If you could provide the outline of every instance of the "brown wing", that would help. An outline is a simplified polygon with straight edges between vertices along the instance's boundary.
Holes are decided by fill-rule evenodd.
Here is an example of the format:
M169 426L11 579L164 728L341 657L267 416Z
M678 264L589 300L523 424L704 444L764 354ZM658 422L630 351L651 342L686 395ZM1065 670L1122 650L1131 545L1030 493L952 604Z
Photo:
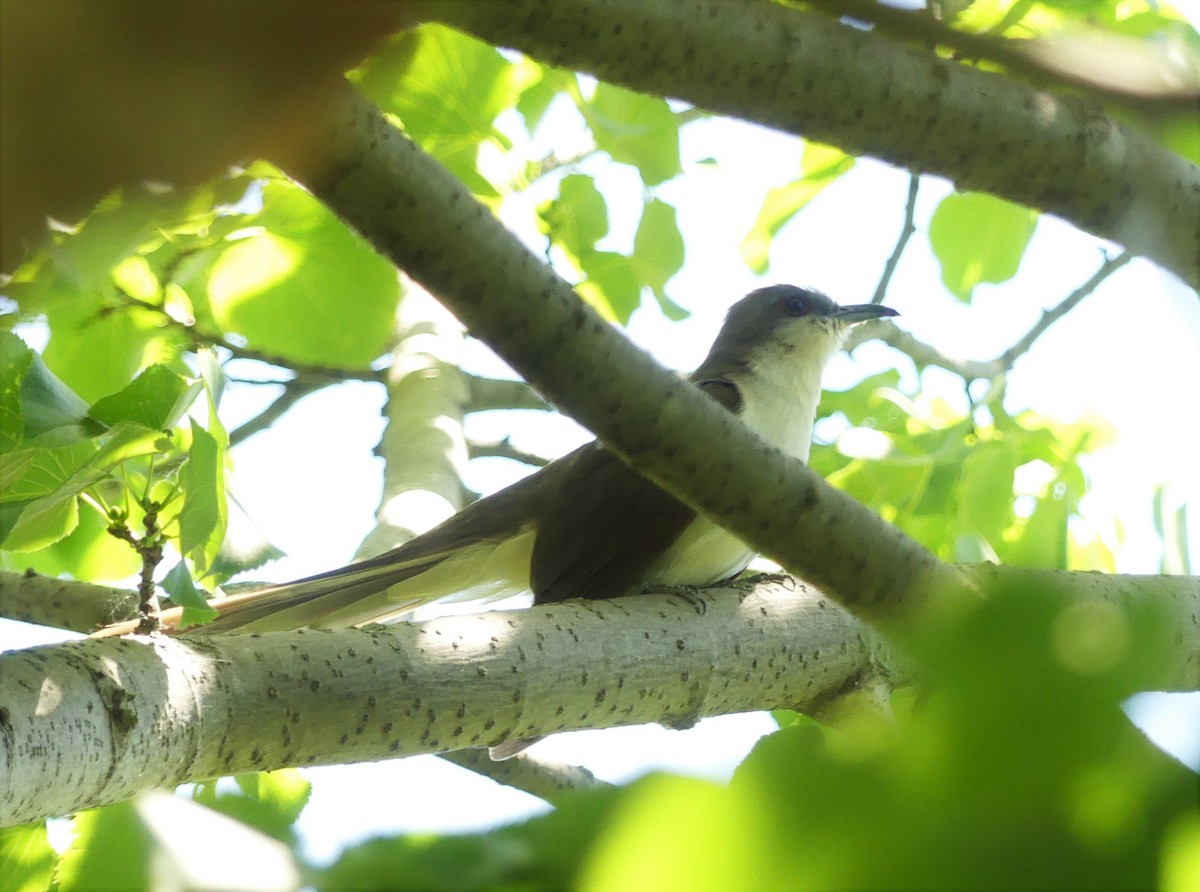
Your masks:
M563 467L540 495L539 521L532 557L531 582L535 603L548 603L571 598L599 599L623 596L644 582L655 560L672 544L696 516L694 511L622 462L596 442L565 458ZM740 392L728 379L715 378L697 382L697 386L733 412L740 408Z

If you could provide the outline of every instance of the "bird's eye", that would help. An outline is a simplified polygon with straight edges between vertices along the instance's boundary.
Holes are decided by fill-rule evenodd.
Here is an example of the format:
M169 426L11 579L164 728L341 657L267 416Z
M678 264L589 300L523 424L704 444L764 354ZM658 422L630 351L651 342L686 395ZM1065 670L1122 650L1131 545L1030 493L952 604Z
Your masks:
M779 304L784 311L789 315L794 316L801 316L805 315L809 312L811 307L809 301L805 295L793 293L786 296L780 299Z

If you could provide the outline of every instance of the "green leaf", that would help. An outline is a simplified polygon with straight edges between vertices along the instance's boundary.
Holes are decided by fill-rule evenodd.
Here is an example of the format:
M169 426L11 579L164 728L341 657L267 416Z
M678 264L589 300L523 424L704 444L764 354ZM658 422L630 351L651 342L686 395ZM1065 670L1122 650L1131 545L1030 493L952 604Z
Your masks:
M607 234L609 227L607 207L604 197L596 188L592 177L574 173L566 177L560 183L558 197L542 205L538 210L539 219L543 232L558 246L568 253L577 264L585 253L593 250L596 242Z
M180 513L181 549L202 572L208 569L219 547L227 516L223 471L224 451L216 438L192 419L192 441L183 475L184 504Z
M257 348L296 360L345 367L365 367L382 352L390 335L400 288L395 269L310 195L296 186L276 181L264 187L264 210L247 222L259 228L224 251L214 264L208 284L213 313L221 326L242 334Z
M281 840L290 840L290 828L298 819L309 801L312 789L311 784L298 769L286 768L274 771L240 775L235 778L240 789L248 796L267 808L274 817L272 822L246 822Z
M35 356L21 384L21 406L24 422L26 439L49 444L50 440L65 442L93 437L102 432L102 427L88 420L86 403L50 371L40 357ZM50 432L54 432L54 438L44 437Z
M440 25L428 24L394 37L386 47L351 75L361 90L385 111L399 117L406 131L479 196L494 197L500 193L479 173L476 162L480 143L488 139L508 150L510 143L492 124L498 114L514 104L519 88L515 67L492 46Z
M978 284L1003 282L1015 275L1038 220L1038 212L983 193L954 193L943 199L930 220L929 235L931 246L942 267L942 279L948 290L963 302L970 302L974 289Z
M770 189L767 193L755 222L739 247L739 253L744 263L759 275L768 271L770 246L778 231L831 183L854 166L855 159L835 147L806 141L801 166L801 176L791 183Z
M210 606L204 594L198 591L185 562L180 560L163 578L160 584L163 589L170 597L173 602L184 609L179 628L186 628L205 623L217 615L218 611Z
M212 565L209 576L219 584L242 572L255 569L284 556L284 552L269 542L242 507L232 493L228 493L228 525L220 549Z
M75 529L79 520L78 507L75 494L65 492L33 501L26 505L1 544L5 550L20 552L41 549L65 537Z
M684 242L678 228L675 208L658 199L654 199L645 206L635 237L632 261L641 281L650 286L666 316L674 321L684 318L689 314L665 295L665 285L682 267L685 257Z
M665 100L636 93L601 81L597 85L591 101L582 105L581 109L591 129L598 148L608 153L615 161L635 166L648 186L658 185L676 176L681 171L679 145L679 123Z
M78 299L59 303L46 311L51 334L42 358L83 400L94 400L118 391L129 383L145 363L146 356L152 354L158 356L177 354L185 348L182 335L169 328L164 328L162 315L137 307L107 312L101 300Z
M73 478L76 473L86 468L99 451L98 443L90 440L51 448L32 448L0 456L0 502L42 498L56 492Z
M117 539L108 532L108 520L97 511L84 509L79 512L79 522L73 531L59 541L37 551L21 553L19 564L13 564L10 569L31 570L45 576L70 576L77 579L94 580L115 580L131 576L140 570L141 563L135 551L125 542ZM4 537L7 529L0 518L0 542ZM0 505L0 517L4 512L5 505Z
M587 889L685 889L697 892L752 888L763 889L794 887L782 877L763 870L769 863L769 846L775 835L769 826L769 815L754 799L738 790L694 778L651 776L635 782L611 820L606 823L584 865L578 886Z
M960 477L956 488L959 534L975 534L981 536L994 547L1000 542L1003 533L1011 522L1013 497L1013 482L1018 460L1010 444L1002 440L989 440L970 451L962 462Z
M582 298L607 319L625 325L635 309L639 306L642 284L632 261L623 255L605 251L590 251L580 258L580 265L588 279L575 288Z
M530 133L534 132L553 100L564 93L577 93L578 89L575 73L537 63L526 59L527 64L535 66L541 76L534 79L528 79L515 107L524 120L526 128Z
M46 826L44 822L0 829L0 888L12 892L43 892L50 887L56 856L48 841Z
M36 354L17 337L9 332L0 332L0 453L12 451L24 438L24 424L21 400L21 384Z
M163 365L156 364L150 366L121 391L97 401L89 411L91 417L109 426L124 422L134 423L149 429L161 431L174 428L202 388L200 384L189 385L187 381Z

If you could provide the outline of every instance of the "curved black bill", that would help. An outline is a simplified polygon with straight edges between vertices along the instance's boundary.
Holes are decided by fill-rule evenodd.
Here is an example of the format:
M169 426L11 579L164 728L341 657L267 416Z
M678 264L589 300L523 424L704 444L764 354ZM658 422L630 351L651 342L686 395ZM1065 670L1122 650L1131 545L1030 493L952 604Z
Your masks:
M839 320L850 323L857 323L883 317L898 316L899 312L892 308L877 304L863 304L859 305L840 306L834 314Z

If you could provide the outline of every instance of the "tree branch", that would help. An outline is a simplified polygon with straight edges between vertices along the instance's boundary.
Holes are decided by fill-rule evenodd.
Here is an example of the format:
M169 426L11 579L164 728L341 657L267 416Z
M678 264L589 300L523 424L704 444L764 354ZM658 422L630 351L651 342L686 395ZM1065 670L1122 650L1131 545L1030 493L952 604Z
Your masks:
M403 543L449 517L462 507L461 473L468 460L461 419L467 397L467 383L459 366L463 342L462 327L456 319L417 284L410 281L396 312L396 341L387 375L388 400L384 411L387 422L377 453L384 458L383 492L376 514L376 524L360 546L355 559L369 558Z
M298 378L282 383L283 392L261 412L229 433L229 446L235 446L252 436L268 428L297 403L305 397L336 382L329 380L313 380Z
M441 758L502 784L516 788L539 798L549 800L566 791L611 786L606 782L598 779L588 770L582 767L532 758L523 753L503 761L493 761L485 749L464 749L441 754Z
M1095 290L1103 281L1130 261L1134 255L1127 251L1113 258L1106 257L1098 270L1085 282L1054 307L1044 311L1038 322L1011 347L990 361L971 360L952 357L898 327L889 320L881 320L860 326L852 332L846 346L847 351L868 340L880 340L910 357L918 366L935 366L956 373L969 382L980 379L994 379L1010 371L1018 359L1028 351L1042 334Z
M679 98L701 107L839 146L850 154L874 156L911 170L946 175L961 189L987 192L1067 218L1079 227L1155 260L1195 287L1200 285L1200 169L1142 134L1100 114L1080 99L1065 98L829 20L826 16L770 2L714 3L703 0L560 0L549 6L540 0L513 0L507 3L429 3L427 14L493 43L642 92Z
M467 374L468 394L466 412L519 409L536 410L548 410L552 409L529 385L522 381L486 378Z
M511 737L651 722L687 727L702 717L776 706L805 709L847 689L851 681L892 664L882 639L812 589L767 583L754 593L726 590L704 591L705 614L677 596L648 595L605 602L575 602L362 629L170 638L163 636L93 639L0 654L5 697L0 717L0 827L126 799L140 790L277 767L369 761L494 744Z
M347 85L330 118L328 138L316 145L295 147L279 164L383 253L452 308L475 336L482 338L537 389L602 438L608 447L664 488L716 520L761 553L799 573L865 617L899 617L916 610L905 598L956 590L962 579L917 543L827 483L809 469L763 442L736 418L635 347L578 299L570 287L526 248L444 168L387 121L378 109ZM474 263L461 263L462 243L473 245Z
M702 717L757 709L792 708L808 713L829 711L839 699L905 682L906 666L877 634L811 588L763 581L752 591L713 589L699 593L707 609L702 614L678 596L645 595L611 601L580 601L365 629L227 635L174 639L163 636L93 639L0 654L5 695L0 720L0 827L127 799L140 790L220 776L288 766L366 761L494 744L507 738L651 722L685 727ZM985 585L1005 584L1075 603L1082 599L1161 614L1160 637L1144 643L1163 658L1146 684L1165 691L1200 688L1200 639L1182 632L1200 622L1200 577L1124 576L973 565L963 569Z
M1133 255L1127 250L1113 258L1106 257L1100 268L1084 283L1054 307L1044 311L1036 324L1016 343L992 362L997 365L1004 371L1010 370L1018 359L1030 349L1039 337L1057 321L1062 318L1090 294L1109 276L1133 259Z
M139 596L133 591L40 575L31 571L23 573L0 571L0 617L25 622L84 633L89 633L109 624L134 618L138 615Z
M890 35L910 40L921 46L941 46L955 50L958 59L994 61L1039 87L1050 83L1083 90L1101 99L1113 100L1141 109L1149 107L1169 111L1193 113L1200 98L1193 74L1191 85L1180 82L1190 74L1182 65L1174 65L1164 51L1151 71L1144 65L1145 57L1138 55L1140 77L1131 77L1130 67L1119 63L1135 61L1122 53L1132 43L1105 32L1101 46L1110 56L1110 63L1104 70L1092 65L1072 64L1072 53L1062 53L1063 43L1053 37L1022 40L1005 39L998 35L1014 22L1002 20L989 34L977 35L958 30L929 15L926 11L902 9L872 0L807 0L811 4L838 17L844 16L874 24ZM1055 59L1056 51L1065 58Z
M471 458L490 457L505 458L535 467L543 467L551 461L546 457L522 450L513 445L508 436L499 439L487 441L469 440L467 446Z

